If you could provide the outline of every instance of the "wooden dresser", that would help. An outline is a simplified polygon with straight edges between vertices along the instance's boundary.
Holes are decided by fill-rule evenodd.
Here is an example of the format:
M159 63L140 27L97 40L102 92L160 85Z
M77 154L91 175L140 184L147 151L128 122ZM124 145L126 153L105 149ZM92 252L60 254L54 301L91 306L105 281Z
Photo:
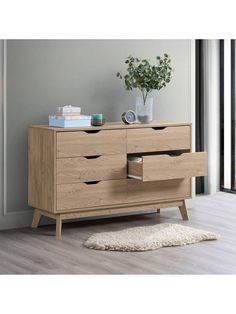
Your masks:
M189 219L184 199L191 198L191 177L207 175L207 152L191 153L191 124L185 123L166 123L154 122L150 124L143 124L125 125L121 123L107 123L101 127L75 128L64 129L38 125L29 127L28 147L29 151L28 162L28 199L29 205L35 208L32 227L37 228L42 214L56 220L56 236L61 237L62 220L142 211L148 209L154 209L159 210L166 207L179 207L183 219Z

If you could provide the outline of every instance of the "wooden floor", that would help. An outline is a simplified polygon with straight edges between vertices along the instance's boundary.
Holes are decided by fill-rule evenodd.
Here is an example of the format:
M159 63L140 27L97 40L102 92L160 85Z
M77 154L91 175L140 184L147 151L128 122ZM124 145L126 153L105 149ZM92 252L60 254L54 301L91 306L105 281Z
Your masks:
M44 226L34 230L27 228L0 232L0 274L7 274L236 274L236 195L220 192L212 196L205 196L197 197L195 208L190 210L190 221L183 222L177 209L162 210L160 214L153 214L106 219L93 221L85 221L64 223L62 233L62 240L56 240L54 234L56 226ZM186 246L163 248L155 251L141 252L120 252L98 251L85 248L82 244L92 233L113 230L119 230L127 227L149 225L163 222L179 223L215 232L221 236L220 240L200 243Z

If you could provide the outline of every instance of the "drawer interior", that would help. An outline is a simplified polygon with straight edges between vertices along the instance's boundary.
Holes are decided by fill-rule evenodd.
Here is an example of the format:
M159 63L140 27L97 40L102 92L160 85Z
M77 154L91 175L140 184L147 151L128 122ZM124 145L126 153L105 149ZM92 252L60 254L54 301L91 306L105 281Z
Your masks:
M178 179L189 178L197 176L203 176L207 175L207 152L197 152L195 153L178 151L174 151L174 152L154 154L150 155L133 155L128 157L128 177L146 182L153 181L157 181L174 179Z

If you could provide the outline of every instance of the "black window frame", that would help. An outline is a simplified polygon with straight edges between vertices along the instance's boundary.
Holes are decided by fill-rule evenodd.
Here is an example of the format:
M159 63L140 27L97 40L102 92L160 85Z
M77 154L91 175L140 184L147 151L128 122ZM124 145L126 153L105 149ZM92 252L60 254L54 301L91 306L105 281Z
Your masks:
M198 39L195 42L195 55L196 59L195 60L196 86L196 95L195 108L196 116L195 114L196 133L195 137L196 143L196 152L204 151L204 95L204 48L203 46L205 41ZM196 177L196 194L204 193L204 177Z
M236 42L232 38L231 43L231 89L230 87L231 93L231 166L231 188L225 188L224 185L224 91L224 57L225 59L224 52L224 40L220 40L220 190L222 191L236 194L235 177L235 118L235 73L236 75L235 68L235 46Z

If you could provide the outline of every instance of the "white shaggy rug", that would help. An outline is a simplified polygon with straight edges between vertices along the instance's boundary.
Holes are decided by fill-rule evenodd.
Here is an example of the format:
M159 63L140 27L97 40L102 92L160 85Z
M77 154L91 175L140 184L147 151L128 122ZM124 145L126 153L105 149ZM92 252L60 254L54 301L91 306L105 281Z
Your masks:
M214 233L177 224L162 223L151 226L135 227L113 232L108 232L96 233L91 236L84 242L84 246L91 249L117 251L144 251L153 250L168 246L180 246L195 243L206 240L214 240L218 239L218 235Z

